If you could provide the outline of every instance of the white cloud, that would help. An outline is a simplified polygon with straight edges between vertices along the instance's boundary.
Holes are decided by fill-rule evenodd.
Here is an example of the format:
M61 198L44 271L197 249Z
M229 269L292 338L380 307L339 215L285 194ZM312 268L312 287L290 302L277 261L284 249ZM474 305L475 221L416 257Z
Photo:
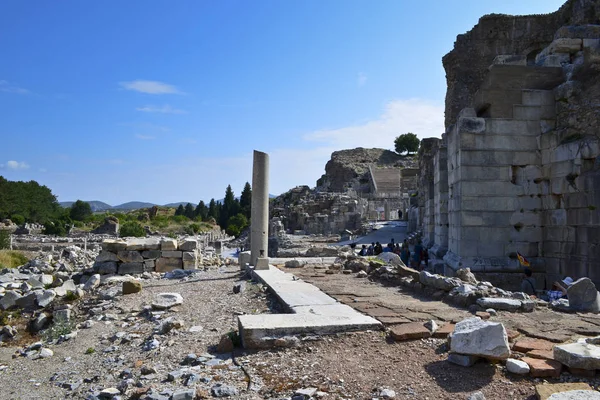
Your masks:
M138 139L143 140L152 140L156 138L153 136L138 134L137 134L134 136Z
M382 114L376 119L363 123L335 129L326 129L313 132L304 136L304 140L320 142L335 146L339 149L346 149L360 147L366 147L393 148L394 139L401 134L409 132L415 133L420 139L430 137L440 137L444 130L444 109L443 105L420 99L394 100L387 104Z
M357 80L357 85L360 87L364 86L367 82L368 78L366 74L362 72L361 71L358 75Z
M8 81L4 80L0 80L0 92L12 93L17 94L25 95L30 93L30 91L26 89L10 84Z
M2 164L1 163L0 168L6 168L15 170L22 169L26 169L30 168L28 164L24 162L20 162L12 160L6 162L6 164Z
M157 81L137 80L126 82L120 82L119 85L125 89L149 94L185 94L179 90L179 89L172 85Z
M149 105L145 105L147 106L135 108L138 111L153 113L176 114L185 114L188 113L184 110L174 108L169 105L157 106Z

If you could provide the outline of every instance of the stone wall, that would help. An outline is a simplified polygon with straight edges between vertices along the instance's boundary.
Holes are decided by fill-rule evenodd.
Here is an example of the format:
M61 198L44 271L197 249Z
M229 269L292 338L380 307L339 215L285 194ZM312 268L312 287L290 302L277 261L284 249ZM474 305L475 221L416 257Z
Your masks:
M600 285L600 111L600 25L559 26L567 22L599 23L600 2L580 0L567 2L558 12L544 16L511 17L494 15L482 18L473 30L457 39L456 48L443 59L449 82L446 103L446 133L442 139L425 141L419 156L420 169L418 226L433 256L443 256L448 274L460 268L470 267L473 272L489 276L522 270L515 255L519 251L531 261L534 272L543 274L548 286L555 280L568 275L577 278L587 276Z
M199 252L198 243L196 239L187 239L179 240L168 238L147 238L141 239L118 240L108 239L103 241L102 250L96 259L94 266L95 272L102 274L140 274L144 272L166 272L178 269L197 269L202 257Z

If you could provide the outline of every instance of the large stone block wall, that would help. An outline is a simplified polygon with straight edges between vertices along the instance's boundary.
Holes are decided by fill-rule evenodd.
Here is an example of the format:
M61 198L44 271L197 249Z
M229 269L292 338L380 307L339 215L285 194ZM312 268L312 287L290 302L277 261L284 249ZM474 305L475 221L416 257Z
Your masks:
M443 174L447 173L448 193L448 251L444 257L448 273L462 267L469 267L475 272L490 277L523 270L516 259L517 250L529 259L535 272L545 274L546 284L566 276L577 278L587 276L600 285L600 132L600 26L561 27L549 45L536 53L531 66L528 54L496 57L472 103L474 108L462 108L438 146L420 155L422 171L434 170L434 254L444 244L445 238L440 223L443 218L444 181ZM428 198L419 198L419 207L424 217L429 213ZM425 238L430 236L431 223L420 223ZM447 150L447 172L440 166L445 155ZM420 183L420 189L428 195L425 183ZM583 0L577 7L589 3Z
M432 250L437 257L443 257L446 253L448 249L448 234L449 230L448 209L448 170L446 141L445 137L436 144L436 150L432 159L433 167L434 197L433 201L434 207L434 236Z
M101 274L140 274L144 272L166 272L178 269L196 269L201 261L197 240L191 239L178 240L169 238L146 238L142 239L115 240L109 239L102 242L102 250L96 259L94 269Z

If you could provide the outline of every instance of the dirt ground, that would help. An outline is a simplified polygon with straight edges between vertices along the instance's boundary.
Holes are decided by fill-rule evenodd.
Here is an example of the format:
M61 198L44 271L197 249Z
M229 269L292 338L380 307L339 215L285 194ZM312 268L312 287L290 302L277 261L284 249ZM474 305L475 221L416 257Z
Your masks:
M325 337L304 337L297 347L264 351L248 352L238 348L232 353L219 354L215 348L223 335L237 329L237 316L243 314L278 312L278 306L261 286L245 280L236 265L199 272L180 280L160 279L144 280L142 292L103 300L93 296L82 301L74 308L74 319L79 323L88 320L95 321L91 327L78 330L76 338L48 347L55 352L51 358L34 360L18 355L19 347L7 345L0 348L0 399L84 398L108 387L119 387L127 398L143 393L171 395L174 391L193 388L198 398L210 398L212 389L217 383L237 389L237 394L229 398L250 399L289 399L299 389L317 388L316 396L327 399L378 399L381 389L392 389L397 399L467 399L471 393L481 391L487 399L534 399L534 385L543 380L510 376L501 365L481 362L468 369L448 363L446 341L442 339L427 339L398 343L391 340L384 330L342 334ZM386 292L386 304L414 316L424 312L460 317L468 312L437 302L423 301L382 284L339 274L312 278L333 295L374 297L379 290ZM163 292L177 292L183 296L184 303L165 312L143 312L156 294ZM184 324L166 333L154 332L169 316L179 320ZM181 365L190 352L209 360L194 367ZM241 280L247 283L243 293L234 294L232 287ZM152 339L160 341L157 349L145 351L144 346ZM170 380L168 373L186 368L185 375ZM199 380L186 386L186 375L196 374ZM563 374L561 380L586 381ZM318 273L306 269L306 280Z

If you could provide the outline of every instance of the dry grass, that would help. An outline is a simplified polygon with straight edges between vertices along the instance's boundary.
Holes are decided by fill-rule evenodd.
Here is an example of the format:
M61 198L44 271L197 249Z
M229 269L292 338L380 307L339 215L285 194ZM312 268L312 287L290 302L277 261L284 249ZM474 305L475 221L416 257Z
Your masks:
M29 260L25 254L21 251L5 250L0 250L0 268L14 268L26 264Z

